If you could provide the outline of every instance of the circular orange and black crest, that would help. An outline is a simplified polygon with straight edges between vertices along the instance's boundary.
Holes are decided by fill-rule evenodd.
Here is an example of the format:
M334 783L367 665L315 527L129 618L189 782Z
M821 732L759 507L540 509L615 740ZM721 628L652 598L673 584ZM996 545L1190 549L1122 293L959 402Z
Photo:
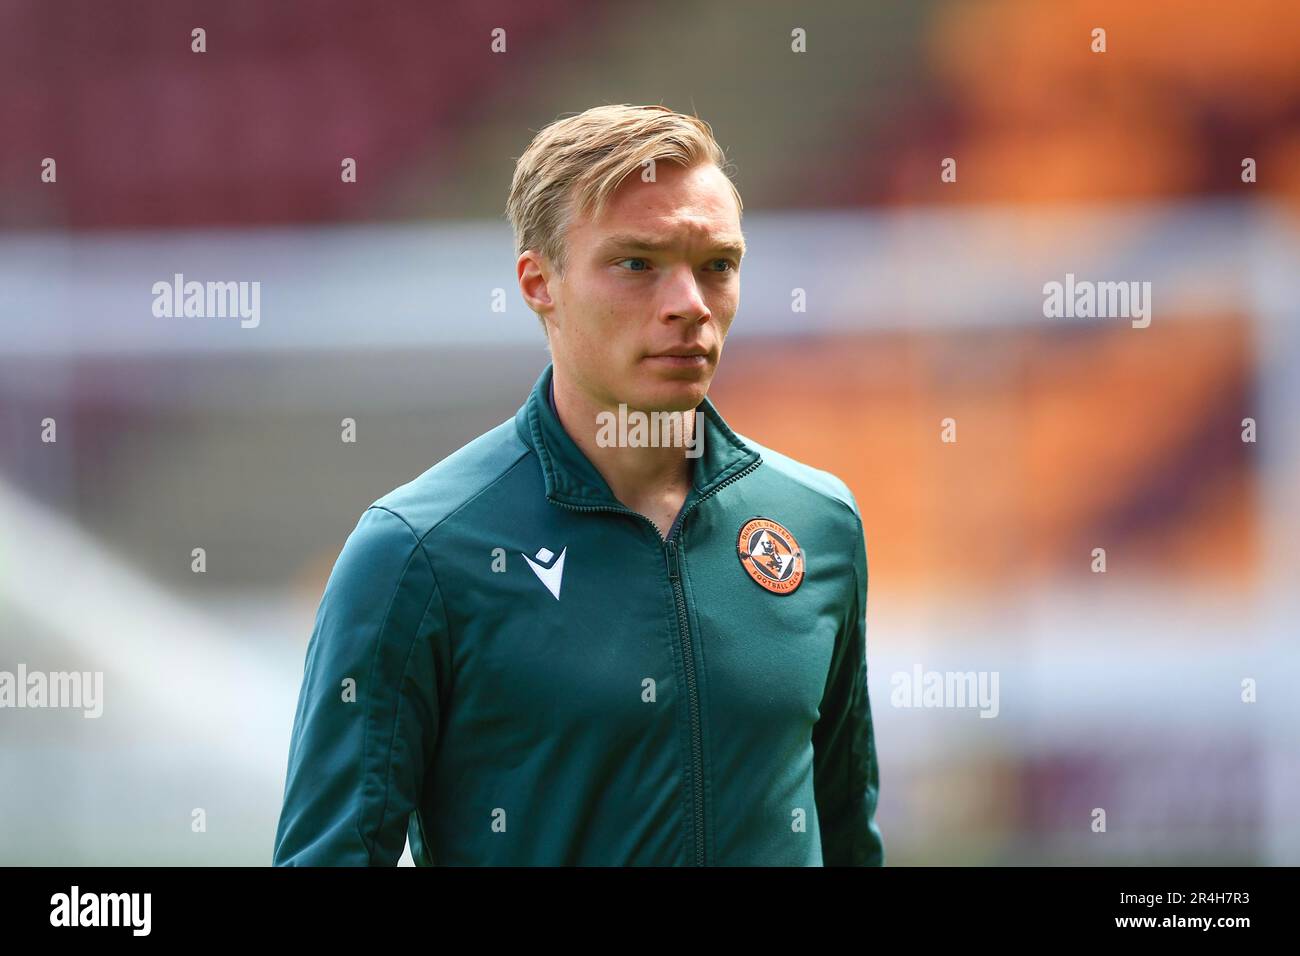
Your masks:
M751 578L765 589L773 593L783 595L792 593L804 578L804 555L793 535L779 523L766 518L752 518L740 528L737 548L740 561Z

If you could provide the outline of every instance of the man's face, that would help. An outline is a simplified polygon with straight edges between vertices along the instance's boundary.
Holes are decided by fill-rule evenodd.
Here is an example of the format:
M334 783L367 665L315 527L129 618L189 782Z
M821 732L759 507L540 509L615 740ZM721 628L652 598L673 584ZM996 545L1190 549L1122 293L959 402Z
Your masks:
M574 216L566 236L568 256L564 276L556 276L550 262L534 257L530 267L522 255L519 264L521 287L547 323L555 368L601 408L621 404L647 411L684 411L698 406L707 392L740 300L739 266L744 249L737 204L724 174L710 162L687 169L673 162L656 163L656 182L644 182L638 172L627 176L596 221Z

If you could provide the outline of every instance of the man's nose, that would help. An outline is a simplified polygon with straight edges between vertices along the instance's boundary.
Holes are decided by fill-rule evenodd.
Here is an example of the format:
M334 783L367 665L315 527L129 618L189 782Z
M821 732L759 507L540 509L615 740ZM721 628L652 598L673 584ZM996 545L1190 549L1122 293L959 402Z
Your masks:
M675 268L668 277L663 306L664 317L669 319L682 318L697 322L711 318L711 311L702 294L696 275L689 265L684 264Z

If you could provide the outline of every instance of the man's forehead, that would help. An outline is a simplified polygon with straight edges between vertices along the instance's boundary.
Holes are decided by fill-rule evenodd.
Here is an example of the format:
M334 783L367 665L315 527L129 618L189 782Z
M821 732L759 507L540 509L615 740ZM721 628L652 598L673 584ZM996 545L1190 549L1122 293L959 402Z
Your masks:
M669 163L660 165L660 179L647 181L636 175L629 175L608 199L596 216L577 214L571 224L599 238L605 235L636 233L679 234L712 232L718 236L741 237L736 196L721 171L708 164L686 170Z
M743 235L726 225L706 218L690 217L633 224L621 223L599 226L592 230L593 242L601 249L638 249L656 251L667 249L686 243L696 244L711 248L743 251L745 247Z

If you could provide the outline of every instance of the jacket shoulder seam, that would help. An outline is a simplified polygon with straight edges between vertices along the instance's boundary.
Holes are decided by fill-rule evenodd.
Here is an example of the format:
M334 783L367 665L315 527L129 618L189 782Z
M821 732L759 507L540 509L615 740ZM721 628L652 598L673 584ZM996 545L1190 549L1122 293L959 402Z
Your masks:
M360 802L356 824L369 862L373 861L378 835L383 830L391 794L392 758L400 716L402 687L404 685L420 624L426 618L435 593L441 593L434 575L432 592L411 635L398 684L395 689L393 714L387 752L384 765L384 796L374 836L367 836L364 824L365 800ZM433 569L424 550L409 523L400 515L386 508L371 506L374 510L387 512L400 520L412 534L415 542L401 572L398 576L383 617L370 666L369 681L373 689L376 669L385 641L385 635L393 616L393 605L418 551L423 556L432 576ZM363 733L362 753L363 793L370 737L370 729L368 720Z
M781 472L785 477L817 495L823 500L840 505L852 515L861 524L860 518L856 510L849 502L826 491L789 472L782 470ZM847 491L847 485L837 476L823 469L816 469L843 485Z
M818 468L762 445L742 436L742 440L760 454L763 464L822 499L839 504L858 517L857 511L852 502L852 493L845 482L837 475L825 469ZM796 464L825 476L843 487L850 500L846 500L815 485L796 474L793 470L781 467L780 458L784 458ZM764 455L765 451L772 454Z
M392 514L404 523L416 538L422 551L425 540L443 524L457 515L481 496L507 477L531 454L536 454L526 445L519 455L494 478L486 483L467 499L436 521L422 533L416 530L400 512L377 502L370 505L370 509L382 510Z

